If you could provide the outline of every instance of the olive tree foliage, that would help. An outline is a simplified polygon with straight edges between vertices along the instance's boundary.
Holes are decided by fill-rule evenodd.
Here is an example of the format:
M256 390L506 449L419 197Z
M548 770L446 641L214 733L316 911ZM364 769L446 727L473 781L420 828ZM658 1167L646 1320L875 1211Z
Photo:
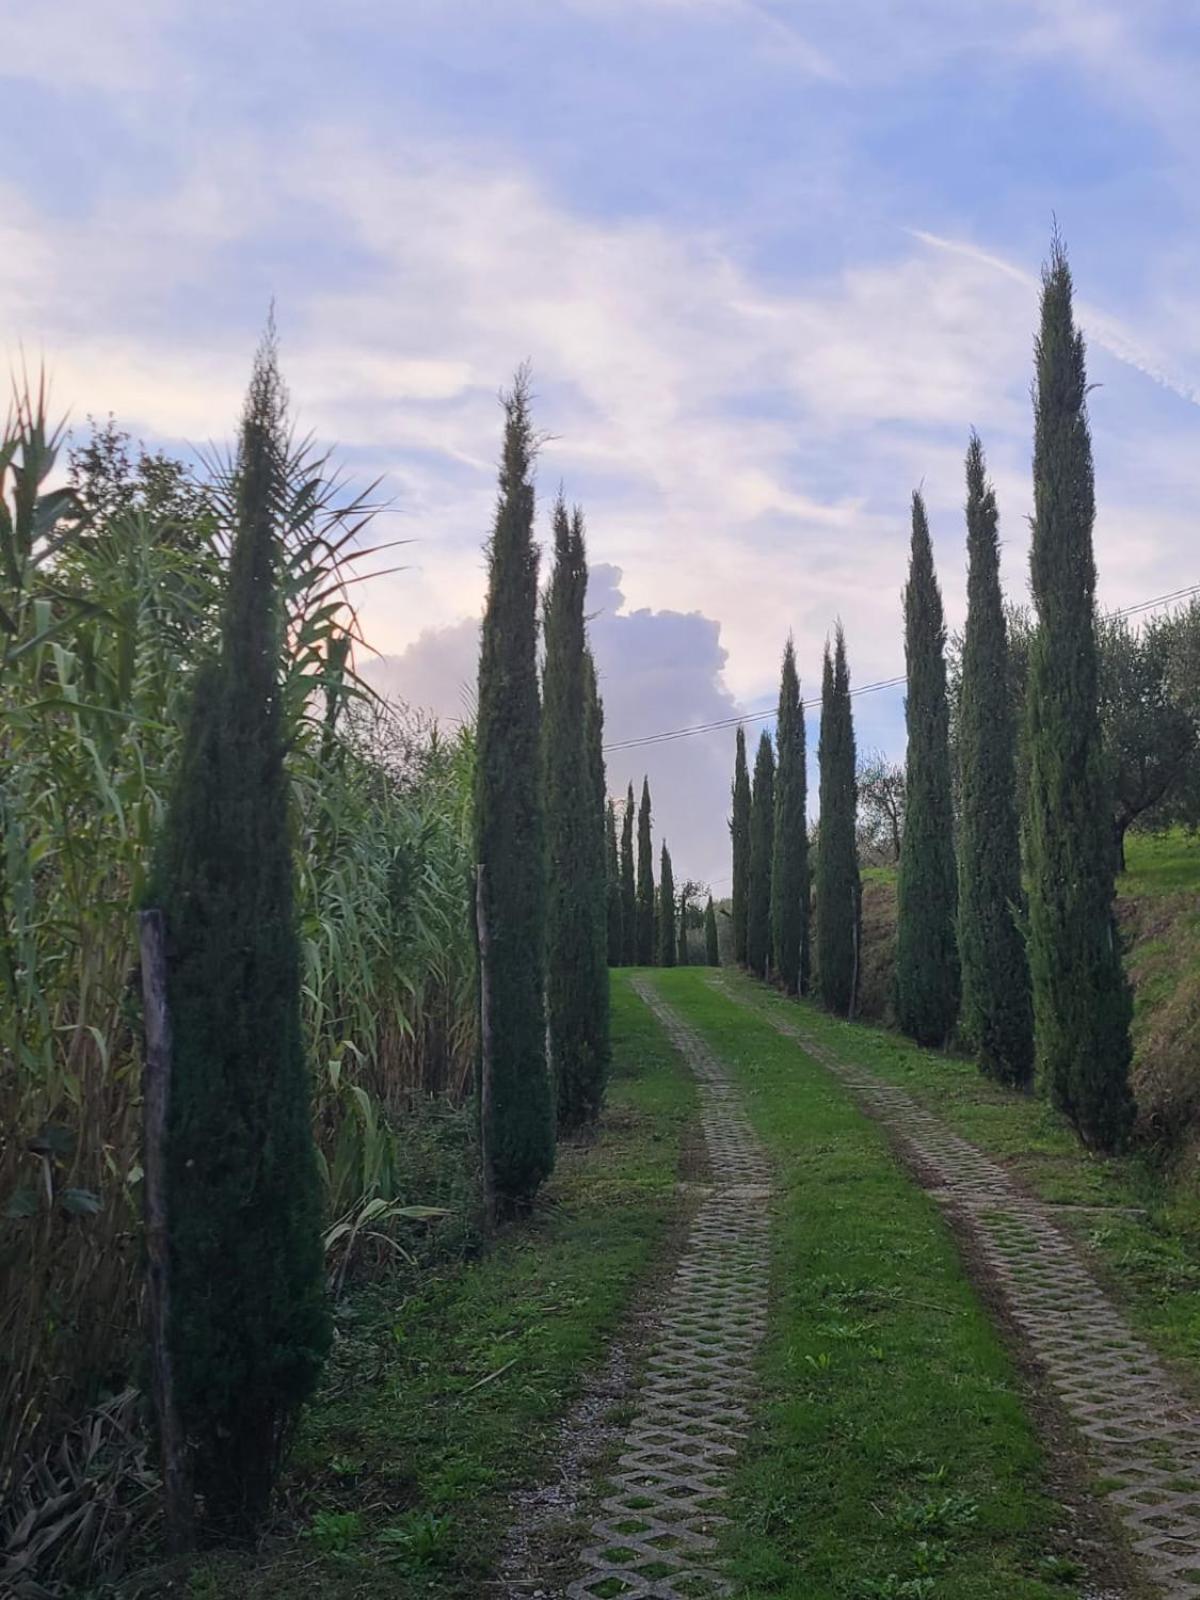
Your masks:
M906 777L903 765L889 761L882 751L874 750L860 760L857 776L858 792L858 844L860 859L864 865L894 866L899 862L904 826Z

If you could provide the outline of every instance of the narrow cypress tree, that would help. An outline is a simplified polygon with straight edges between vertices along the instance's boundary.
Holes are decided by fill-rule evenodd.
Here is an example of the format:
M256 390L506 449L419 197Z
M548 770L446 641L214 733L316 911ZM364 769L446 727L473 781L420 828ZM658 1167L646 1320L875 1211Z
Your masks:
M677 965L684 966L689 965L689 956L687 932L688 898L687 893L686 885L680 892L678 932L678 952Z
M661 859L659 893L659 914L658 925L659 935L658 964L663 967L672 967L676 966L677 946L677 930L674 881L670 854L665 839L661 848Z
M972 434L967 455L968 610L964 636L958 729L961 811L959 849L959 941L962 969L962 1018L965 1032L978 1051L981 1071L998 1081L1019 1087L1031 1081L1034 1061L1032 1004L1027 953L1018 920L1022 903L1021 865L1015 771L1016 755L1005 618L999 571L997 504L978 435Z
M172 1294L169 1336L180 1417L194 1447L196 1479L214 1526L245 1535L261 1521L298 1408L315 1386L331 1334L323 1280L320 1188L312 1134L310 1074L301 1026L301 954L295 909L280 681L283 632L277 583L281 510L286 492L285 410L272 329L259 349L243 417L237 475L236 517L218 658L198 672L179 769L155 863L149 899L163 910L168 936L168 999L175 1041L166 1160Z
M621 861L621 892L622 964L628 966L637 965L638 939L637 897L634 860L634 833L635 803L633 785L629 783L622 822L620 857Z
M608 799L606 805L606 921L608 966L619 967L623 960L623 937L621 883L615 808L613 801Z
M775 811L771 881L771 921L776 975L788 994L798 994L807 975L808 870L805 730L793 642L789 635L783 658L776 736L778 759L775 786Z
M540 715L536 654L538 551L533 539L534 493L531 478L533 449L526 375L522 370L505 402L506 422L499 496L489 548L489 584L482 630L477 705L475 797L475 858L483 872L483 918L490 948L485 974L492 1063L491 1117L483 1135L498 1203L509 1210L528 1201L553 1168L555 1131L553 1090L546 1058L545 998L545 855L541 790Z
M656 912L652 854L651 821L651 803L648 779L644 778L642 794L638 814L638 884L637 907L637 965L648 966L654 963L656 951Z
M720 965L718 933L715 911L711 894L707 901L704 923L705 937L706 961L709 966L716 966Z
M595 993L599 909L602 904L603 836L588 727L598 716L593 686L587 683L584 609L587 573L581 515L569 516L561 494L553 512L555 563L544 609L545 656L542 731L542 763L546 850L546 982L547 1032L559 1129L572 1130L592 1119L599 1111L605 1069Z
M732 814L730 824L732 843L732 915L734 959L739 964L745 965L747 961L747 945L750 855L751 789L747 764L744 729L739 725L736 736L735 772L732 788Z
M1036 346L1034 484L1031 586L1040 621L1032 643L1028 687L1030 798L1029 810L1030 954L1038 1063L1054 1102L1072 1120L1086 1144L1101 1150L1118 1150L1127 1140L1136 1110L1129 1082L1131 1005L1113 913L1115 861L1111 833L1111 804L1098 715L1093 553L1094 477L1086 405L1087 386L1084 342L1073 322L1071 273L1057 237L1043 279L1040 334Z
M905 818L897 885L896 1017L900 1029L922 1045L943 1046L953 1030L959 1007L959 974L952 796L943 604L935 572L926 511L921 493L914 492L912 500L912 535L909 577L904 594L907 685L906 710L907 738Z
M589 645L584 648L585 736L589 767L590 813L588 828L591 858L592 954L589 989L589 1036L592 1050L593 1078L589 1116L598 1115L611 1064L610 984L607 967L607 916L605 822L607 788L603 746L603 705L599 694L594 659ZM576 510L577 538L583 544L582 515Z
M766 977L772 966L770 905L775 803L774 798L774 759L770 737L765 729L761 735L756 758L751 806L749 884L747 912L747 963L751 971L762 979Z
M844 637L839 623L833 658L825 647L819 751L820 787L820 813L815 892L817 978L824 1006L841 1015L852 1016L856 997L861 905L861 895L856 843L856 755Z

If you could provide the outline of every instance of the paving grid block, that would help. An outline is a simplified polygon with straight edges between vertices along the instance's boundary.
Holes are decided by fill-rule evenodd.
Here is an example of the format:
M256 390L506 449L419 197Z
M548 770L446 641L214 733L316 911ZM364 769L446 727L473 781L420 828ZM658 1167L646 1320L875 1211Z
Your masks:
M748 1407L754 1385L753 1354L765 1330L768 1278L770 1168L725 1070L696 1034L645 980L633 979L633 987L660 1022L693 1071L700 1089L702 1126L712 1174L712 1190L699 1209L664 1300L660 1323L618 1465L580 1558L583 1573L566 1591L569 1600L701 1600L730 1593L714 1554L729 1472L748 1424Z
M708 981L729 999L752 1010L837 1078L864 1107L877 1116L912 1157L919 1173L937 1179L931 1192L968 1232L999 1286L1008 1312L1081 1435L1081 1443L1099 1478L1114 1485L1104 1496L1129 1531L1147 1578L1170 1600L1200 1600L1200 1419L1148 1346L1138 1337L1051 1217L1052 1209L1020 1191L1003 1168L898 1089L857 1065L845 1063L803 1027L754 1004L718 977Z

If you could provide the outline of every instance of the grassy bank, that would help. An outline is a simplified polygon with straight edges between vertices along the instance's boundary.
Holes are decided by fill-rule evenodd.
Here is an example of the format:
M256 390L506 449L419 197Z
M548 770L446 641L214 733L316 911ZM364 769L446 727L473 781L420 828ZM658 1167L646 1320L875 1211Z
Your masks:
M763 1364L765 1402L739 1476L729 1544L744 1600L1047 1600L1074 1591L1077 1567L1055 1540L1056 1508L1046 1491L1042 1457L1009 1354L965 1275L955 1244L937 1208L898 1167L879 1129L857 1111L834 1080L759 1016L705 985L705 973L676 971L654 980L729 1066L778 1168L780 1191L773 1263L773 1307Z
M822 1043L902 1089L977 1146L998 1158L1019 1184L1051 1205L1087 1210L1063 1210L1061 1223L1075 1234L1126 1307L1132 1321L1178 1369L1182 1381L1200 1398L1200 1208L1195 1183L1182 1183L1143 1152L1122 1158L1095 1157L1083 1148L1067 1123L1042 1098L1005 1091L981 1077L973 1061L916 1047L894 1032L860 1023L846 1024L805 1003L791 1001L729 972L725 976L755 1007L801 1021Z
M285 1485L285 1513L257 1556L213 1555L173 1582L158 1574L124 1586L122 1596L176 1593L203 1600L238 1594L241 1600L352 1600L386 1596L391 1600L475 1600L484 1590L509 1519L508 1496L516 1486L537 1482L549 1463L559 1421L619 1325L677 1213L676 1183L681 1145L695 1112L695 1086L657 1024L621 977L614 981L614 1074L603 1124L596 1142L561 1147L557 1171L530 1221L511 1227L482 1259L426 1276L400 1301L387 1284L362 1292L342 1307L335 1350L323 1391L305 1419Z

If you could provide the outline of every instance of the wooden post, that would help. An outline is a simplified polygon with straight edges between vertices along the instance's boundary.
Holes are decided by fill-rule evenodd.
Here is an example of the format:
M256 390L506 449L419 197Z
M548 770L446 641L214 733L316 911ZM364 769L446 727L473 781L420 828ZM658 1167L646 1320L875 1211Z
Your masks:
M169 1245L165 1160L172 1054L172 1040L167 994L167 972L164 917L160 909L139 912L140 949L145 1031L143 1188L147 1262L146 1295L153 1398L159 1426L168 1550L175 1555L191 1549L194 1541L193 1495L185 1440L177 1408L168 1333L170 1312Z
M487 1228L493 1230L496 1220L495 1176L492 1156L493 1068L493 1045L491 1027L490 961L491 943L485 893L485 864L476 865L476 925L479 962L480 1032L480 1141L484 1214Z

